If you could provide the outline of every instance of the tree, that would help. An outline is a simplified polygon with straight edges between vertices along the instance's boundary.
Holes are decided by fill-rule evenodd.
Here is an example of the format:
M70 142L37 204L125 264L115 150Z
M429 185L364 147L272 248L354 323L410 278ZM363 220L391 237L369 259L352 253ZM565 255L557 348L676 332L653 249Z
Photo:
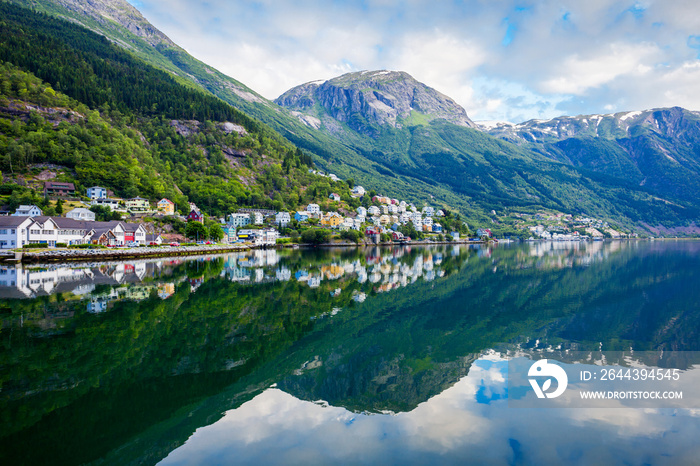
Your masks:
M196 221L188 221L185 231L185 236L191 239L194 239L198 241L207 238L208 234L207 228L201 223Z
M341 232L341 238L349 240L356 243L359 241L360 237L360 233L359 231L350 229L352 230L348 230Z
M331 231L326 229L307 229L301 234L301 239L303 243L316 244L321 244L328 243L330 239L331 235Z
M122 220L121 214L117 212L113 212L110 208L105 206L92 205L89 210L95 213L95 221L101 221Z
M209 229L209 238L212 240L217 242L222 240L224 236L224 232L221 226L217 223L214 223Z
M59 199L58 199L55 206L55 210L56 214L60 216L61 215L63 214L63 200Z

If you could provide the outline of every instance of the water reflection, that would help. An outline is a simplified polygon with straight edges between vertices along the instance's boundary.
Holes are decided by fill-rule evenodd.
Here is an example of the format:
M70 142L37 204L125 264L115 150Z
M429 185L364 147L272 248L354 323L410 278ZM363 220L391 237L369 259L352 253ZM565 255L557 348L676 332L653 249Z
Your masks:
M280 408L299 419L297 432L278 433L280 449L287 436L309 439L303 454L324 452L330 461L345 448L359 454L353 446L365 436L355 425L368 425L386 437L367 442L412 462L433 458L518 462L548 457L532 451L537 432L508 430L507 418L527 420L524 414L513 414L504 407L502 357L504 346L522 351L575 350L698 350L700 243L601 242L597 243L540 243L506 247L457 246L316 250L259 250L236 254L200 258L36 267L4 266L0 286L3 348L0 354L0 460L22 463L72 464L91 461L154 463L169 455L198 429L233 416L246 412L281 420ZM311 418L333 413L356 420L345 428L344 443L326 451L313 435L324 430L302 413L316 409ZM237 448L242 459L268 460L231 436L231 444L209 445L223 461ZM465 426L436 409L434 419L424 418L446 394L452 394L455 412L465 416ZM587 430L579 414L545 415L559 429ZM200 462L197 454L175 451L168 461ZM483 431L494 436L493 451L475 446ZM344 456L351 461L383 461L378 455ZM407 448L421 436L435 448ZM455 387L478 384L468 396ZM268 451L294 455L294 447L283 451L273 445ZM405 425L416 425L431 432L410 431ZM394 419L413 419L410 424L392 424ZM674 424L651 417L656 426ZM261 447L273 437L260 434ZM215 434L197 434L212 443ZM556 432L563 451L570 447ZM308 403L324 399L327 408ZM682 428L683 437L695 431ZM493 366L486 375L480 367ZM41 441L45 449L31 448Z
M322 402L304 401L276 388L269 389L224 416L221 420L194 433L184 446L172 452L160 464L316 464L320 463L425 464L524 464L696 464L700 447L695 440L700 433L700 412L695 410L640 409L514 409L508 407L507 392L508 363L500 355L488 352L472 363L469 373L450 387L410 411L391 415L371 415L328 405Z

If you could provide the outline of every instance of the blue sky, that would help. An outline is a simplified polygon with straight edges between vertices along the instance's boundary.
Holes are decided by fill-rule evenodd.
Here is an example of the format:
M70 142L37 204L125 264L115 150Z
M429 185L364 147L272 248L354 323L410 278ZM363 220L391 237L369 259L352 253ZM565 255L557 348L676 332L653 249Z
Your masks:
M198 59L241 81L270 100L292 87L305 82L331 78L349 71L384 69L404 71L458 101L473 119L518 121L567 115L608 113L676 105L700 111L700 4L695 0L563 0L557 1L459 0L443 1L403 0L325 1L321 0L273 1L210 0L202 2L179 0L129 0L153 24Z

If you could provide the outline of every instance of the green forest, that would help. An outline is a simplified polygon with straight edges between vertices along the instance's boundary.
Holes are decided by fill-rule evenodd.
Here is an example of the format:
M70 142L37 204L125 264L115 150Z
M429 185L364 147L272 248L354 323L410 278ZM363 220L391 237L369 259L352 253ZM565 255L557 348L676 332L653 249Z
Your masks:
M278 209L293 209L305 202L324 200L330 192L349 193L347 184L311 175L308 170L313 166L311 154L301 150L261 123L252 119L215 97L179 84L166 73L151 67L98 35L76 25L5 3L0 4L0 168L8 180L0 194L31 197L15 178L33 174L35 165L49 163L68 168L62 180L75 182L78 193L93 185L105 186L121 197L143 196L155 201L165 196L174 201L181 212L187 212L189 202L194 202L210 215L222 216L242 206Z

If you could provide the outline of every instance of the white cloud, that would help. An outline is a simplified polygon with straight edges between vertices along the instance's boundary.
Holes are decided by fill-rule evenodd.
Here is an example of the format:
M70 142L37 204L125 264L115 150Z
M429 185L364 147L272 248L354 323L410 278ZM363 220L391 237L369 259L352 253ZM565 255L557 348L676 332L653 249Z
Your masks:
M539 88L545 93L552 94L566 94L581 95L591 88L595 88L610 82L619 77L627 75L633 75L638 76L647 74L652 67L655 59L659 56L659 51L656 46L649 44L632 45L615 43L611 45L600 55L587 58L583 58L576 54L566 59L559 74L554 77L546 79Z
M601 113L608 107L629 111L646 102L659 106L677 105L700 109L689 82L698 75L692 68L700 61L691 36L700 34L700 8L694 0L546 0L528 5L515 0L491 1L439 2L412 0L399 4L385 0L368 0L364 2L324 2L320 0L280 1L265 0L256 2L212 0L204 3L178 0L140 0L140 8L149 20L198 58L241 81L267 98L274 98L295 85L356 70L389 69L405 71L461 103L471 115L481 119L550 118L562 112ZM493 86L507 83L496 97Z

